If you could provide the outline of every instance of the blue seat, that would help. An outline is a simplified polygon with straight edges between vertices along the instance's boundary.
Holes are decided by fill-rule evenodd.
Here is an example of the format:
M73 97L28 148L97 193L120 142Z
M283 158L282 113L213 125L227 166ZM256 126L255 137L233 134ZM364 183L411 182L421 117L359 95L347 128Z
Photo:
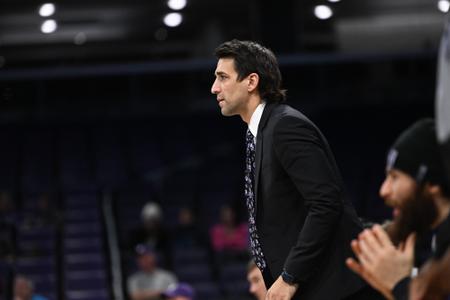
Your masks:
M77 271L97 269L104 269L105 265L105 257L103 253L94 252L96 253L88 253L66 254L64 256L64 271Z
M231 299L237 299L241 297L243 297L249 294L249 285L247 281L245 280L233 280L235 281L223 282L222 285L223 289L227 296Z
M102 232L102 228L100 223L97 221L93 221L95 222L88 222L66 223L64 227L64 237L95 237L100 236Z
M173 255L174 260L174 264L182 266L182 265L201 264L207 262L209 258L207 249L199 247L191 247L187 248L174 248Z
M196 299L199 300L216 300L223 299L222 294L221 296L220 290L215 282L211 281L205 281L207 282L192 283L193 288L194 287L196 294Z
M234 262L233 263L225 264L220 266L219 274L220 276L221 281L228 282L226 281L244 280L246 279L247 269L246 263Z
M108 290L108 278L105 270L92 268L93 269L74 271L66 271L64 275L65 280L64 285L64 290L69 291L76 292L74 291L81 292L83 291L88 292L93 292L98 293L99 291L103 291Z
M53 255L48 257L22 257L17 259L15 267L17 273L30 274L55 274L55 261Z
M68 300L110 300L110 296L107 289L93 289L91 290L66 290L65 295L65 299Z
M209 266L206 262L202 264L192 265L188 266L184 265L179 266L175 266L175 272L180 281L187 281L192 283L196 282L200 282L211 281L212 279L211 271Z
M64 252L67 254L84 253L88 252L93 253L97 252L101 253L103 250L103 242L101 236L97 237L83 237L69 238L65 238L63 241Z

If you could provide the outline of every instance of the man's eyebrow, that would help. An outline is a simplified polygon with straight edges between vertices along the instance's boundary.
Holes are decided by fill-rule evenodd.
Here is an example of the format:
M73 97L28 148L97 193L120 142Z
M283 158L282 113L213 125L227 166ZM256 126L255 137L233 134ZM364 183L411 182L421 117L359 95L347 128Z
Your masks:
M215 74L218 75L226 75L228 74L222 71L216 71Z

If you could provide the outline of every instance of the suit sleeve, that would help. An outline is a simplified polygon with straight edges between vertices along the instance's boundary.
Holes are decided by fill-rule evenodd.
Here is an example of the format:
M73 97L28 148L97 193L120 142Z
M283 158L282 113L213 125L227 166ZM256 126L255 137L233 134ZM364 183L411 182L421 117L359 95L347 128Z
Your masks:
M342 190L338 177L336 168L327 153L325 142L321 140L320 136L316 129L305 121L294 117L284 117L278 121L274 129L274 147L277 157L304 200L307 213L304 224L298 235L297 242L291 249L284 265L284 270L299 282L307 281L321 261L340 217L343 207L341 196Z

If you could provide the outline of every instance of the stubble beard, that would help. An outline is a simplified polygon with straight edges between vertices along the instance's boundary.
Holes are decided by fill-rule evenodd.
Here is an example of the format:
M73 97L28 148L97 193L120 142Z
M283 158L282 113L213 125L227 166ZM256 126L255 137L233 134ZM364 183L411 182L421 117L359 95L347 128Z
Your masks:
M235 105L230 104L224 101L224 103L221 107L221 114L224 116L233 116L238 114L237 110L237 106Z

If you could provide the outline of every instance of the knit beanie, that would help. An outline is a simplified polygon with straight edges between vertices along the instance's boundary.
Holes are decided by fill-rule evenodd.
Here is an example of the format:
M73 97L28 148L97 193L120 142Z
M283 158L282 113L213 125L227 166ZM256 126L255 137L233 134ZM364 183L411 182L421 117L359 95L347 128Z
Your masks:
M428 182L444 187L447 183L440 151L438 147L437 139L435 129L435 122L431 119L421 119L405 130L397 139L392 146L388 154L387 161L387 170L393 169L397 169L406 173L416 180L417 183L422 184Z

